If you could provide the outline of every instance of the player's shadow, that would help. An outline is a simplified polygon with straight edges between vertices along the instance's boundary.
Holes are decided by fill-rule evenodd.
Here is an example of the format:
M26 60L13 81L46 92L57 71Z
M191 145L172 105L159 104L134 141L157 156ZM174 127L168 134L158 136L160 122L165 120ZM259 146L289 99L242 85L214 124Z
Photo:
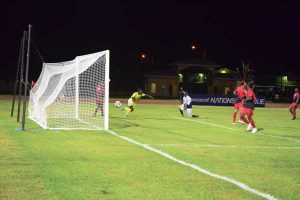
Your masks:
M25 130L23 130L20 128L16 128L16 130L22 133L33 134L37 134L42 133L48 130L41 128L25 128Z
M209 117L201 116L199 114L199 117L193 117L196 119L209 119Z
M256 130L261 131L265 130L263 129L265 128L259 128Z
M137 123L132 122L126 119L130 119L126 117L123 118L110 116L112 117L109 118L111 119L109 123L111 124L109 126L114 128L115 129L120 129L132 127L139 127L139 124ZM134 117L130 117L131 120L136 118L134 118Z

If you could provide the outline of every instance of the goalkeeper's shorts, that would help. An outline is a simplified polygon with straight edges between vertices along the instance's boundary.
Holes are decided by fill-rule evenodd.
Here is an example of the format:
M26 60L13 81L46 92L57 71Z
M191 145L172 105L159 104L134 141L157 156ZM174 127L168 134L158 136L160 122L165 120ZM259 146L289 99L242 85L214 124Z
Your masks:
M133 106L131 107L135 107L136 104L131 97L130 99L129 97L128 102L128 107Z

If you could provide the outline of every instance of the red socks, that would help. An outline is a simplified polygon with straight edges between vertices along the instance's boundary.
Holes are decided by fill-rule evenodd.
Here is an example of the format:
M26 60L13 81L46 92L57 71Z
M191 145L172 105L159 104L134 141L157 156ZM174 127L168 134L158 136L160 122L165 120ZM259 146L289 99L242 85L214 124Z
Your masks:
M294 109L290 110L290 112L294 120L296 117L296 110L297 109L293 110Z
M241 120L245 122L247 124L249 124L249 121L244 117L246 116L242 117L241 116Z
M256 128L255 122L252 118L250 121L252 127L255 128Z
M292 115L293 115L294 120L296 117L296 110L294 110Z

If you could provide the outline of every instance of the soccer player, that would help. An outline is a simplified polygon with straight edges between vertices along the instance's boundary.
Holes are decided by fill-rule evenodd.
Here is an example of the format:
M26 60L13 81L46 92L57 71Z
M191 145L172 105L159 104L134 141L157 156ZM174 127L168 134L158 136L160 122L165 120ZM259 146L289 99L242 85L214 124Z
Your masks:
M253 82L251 82L247 84L246 100L245 98L243 106L241 110L241 112L240 110L242 120L247 124L248 124L248 126L246 130L252 130L251 134L252 133L256 133L257 131L256 125L254 119L253 121L254 103L256 100L256 96L253 91L254 87L255 87ZM248 120L244 117L247 116L248 118Z
M289 107L289 110L292 115L292 120L295 120L296 118L296 112L297 106L299 102L300 98L300 96L298 88L295 88L295 92L293 96L293 100Z
M143 93L142 89L138 89L136 93L135 91L128 100L128 107L123 106L121 109L121 111L126 110L126 114L125 115L127 118L129 113L134 111L136 104L139 100L142 97L146 97L144 96L151 98L149 99L153 99L153 97L144 93Z
M243 105L243 101L246 93L246 88L245 90L246 85L245 81L243 81L240 83L240 87L239 85L234 92L235 96L236 94L237 96L235 100L234 106L233 119L233 124L236 124L236 118L238 110L240 110L241 109ZM242 123L244 123L241 118L241 114L240 113L240 118L239 122Z
M94 114L95 117L97 113L99 108L100 108L101 114L101 116L104 116L103 108L104 98L104 93L105 91L104 86L102 82L99 82L96 86L96 106Z
M186 92L184 92L182 87L181 86L178 94L180 106L179 104L179 110L181 114L181 116L184 116L183 112L184 108L183 100L184 96L184 93Z
M190 117L199 117L199 115L192 115L192 100L190 96L189 96L187 92L184 92L183 103L183 108L179 108L181 109L181 113L183 113L183 110L186 109L187 111L187 116ZM183 114L182 115L183 117Z

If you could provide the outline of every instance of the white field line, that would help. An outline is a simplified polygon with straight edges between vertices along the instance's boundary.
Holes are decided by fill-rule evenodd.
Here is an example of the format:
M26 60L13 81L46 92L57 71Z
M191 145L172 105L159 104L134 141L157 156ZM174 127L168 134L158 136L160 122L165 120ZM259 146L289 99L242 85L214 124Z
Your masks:
M226 129L230 130L239 131L240 131L239 129L227 127L220 125L210 123L206 122L198 121L185 118L173 117L176 119L178 119L188 121L199 123L212 126Z
M240 129L232 128L216 124L205 122L193 120L184 118L174 117L175 118L181 120L188 121L192 122L199 123L212 126L221 128L231 130L242 132L241 131ZM297 142L299 142L300 144L300 140L295 139L287 137L278 136L266 134L260 133L258 132L252 135L260 135L264 136L271 137L279 139L292 141Z
M151 151L156 153L162 156L180 164L191 168L207 175L233 184L244 190L269 200L273 200L277 199L275 197L271 195L257 190L252 188L249 186L243 183L227 177L219 175L204 169L198 166L184 161L176 158L173 156L160 150L153 148L146 144L143 144L128 137L120 135L114 132L115 131L108 130L108 132L117 137L144 148Z
M300 144L300 140L295 139L286 137L272 135L260 133L254 133L258 135L263 135L264 136L276 138L281 139L292 141L299 142Z
M217 148L236 148L253 149L300 149L300 146L264 146L247 146L229 145L224 145L206 144L208 145L202 144L146 144L148 145L155 146L159 146L176 147L200 147Z

